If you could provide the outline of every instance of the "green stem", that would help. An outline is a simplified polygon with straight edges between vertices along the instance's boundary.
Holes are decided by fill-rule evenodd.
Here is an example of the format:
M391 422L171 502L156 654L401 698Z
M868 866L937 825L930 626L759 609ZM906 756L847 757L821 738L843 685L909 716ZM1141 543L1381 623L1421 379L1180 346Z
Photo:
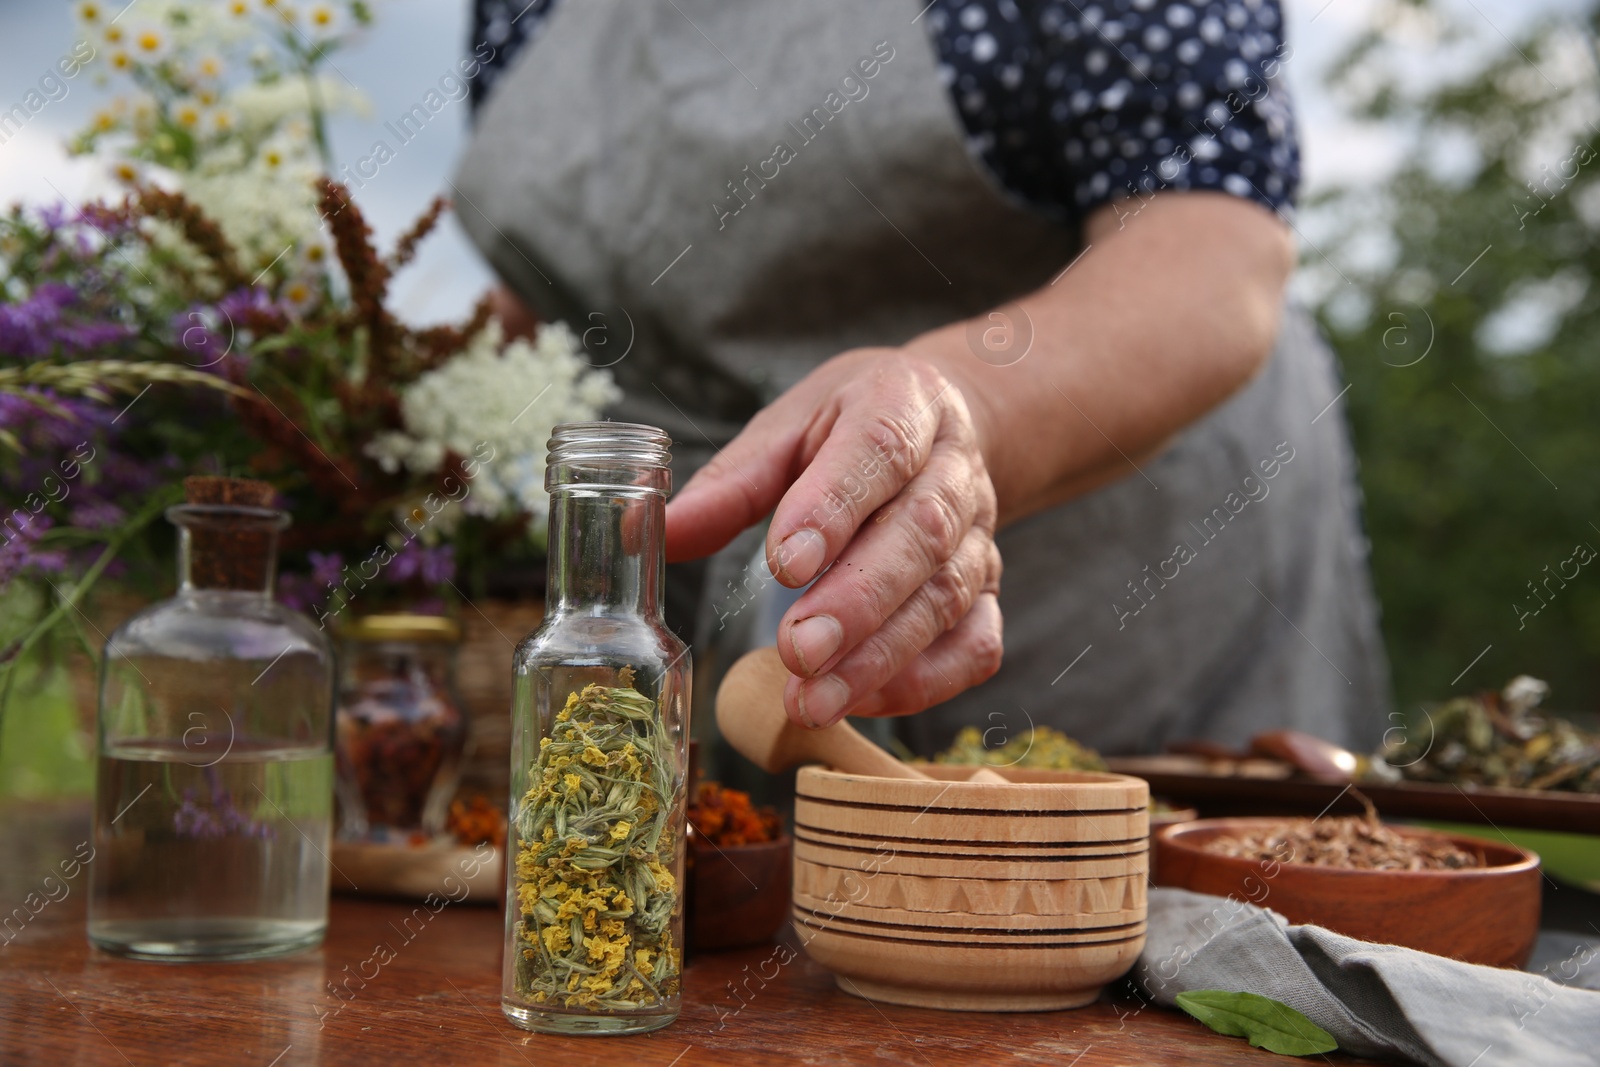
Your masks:
M290 51L296 60L307 89L313 136L324 171L331 177L334 172L333 158L326 131L325 107L316 73L317 62L322 56L321 47L306 49L290 36L286 40Z
M28 651L56 626L68 612L75 610L79 599L89 591L126 543L164 512L174 498L174 492L159 493L157 499L127 522L107 543L99 556L57 606L13 645L0 654L0 668L6 671L6 687L0 694L0 728L3 728L4 699L9 693L11 677Z

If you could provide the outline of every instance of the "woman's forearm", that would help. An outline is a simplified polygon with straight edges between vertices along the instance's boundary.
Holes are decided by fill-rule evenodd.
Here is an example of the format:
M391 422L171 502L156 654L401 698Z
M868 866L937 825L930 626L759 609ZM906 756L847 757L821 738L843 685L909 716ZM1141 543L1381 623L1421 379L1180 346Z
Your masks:
M993 538L996 526L1118 476L1242 385L1259 368L1273 341L1292 249L1282 223L1263 209L1219 194L1159 195L1135 217L1121 221L1110 207L1089 220L1089 252L1052 284L1021 300L1016 315L1032 323L1033 343L1022 359L1015 350L984 362L967 340L992 324L988 316L933 331L900 348L853 349L825 362L764 409L692 479L667 509L668 558L704 556L770 512L766 560L783 585L808 588L779 623L778 649L790 671L784 702L795 723L826 727L845 714L899 714L926 708L994 675L1001 659L1000 554Z
M1295 253L1289 227L1263 207L1219 193L1163 193L1139 207L1139 200L1106 206L1089 219L1084 231L1088 251L1052 283L977 323L959 322L921 335L904 350L937 366L966 396L997 494L1002 524L1130 474L1182 429L1242 387L1264 363L1276 337L1284 288ZM1002 346L980 359L971 340L987 328L1008 329L1015 340L1031 329L1031 346L1017 363L1018 348Z

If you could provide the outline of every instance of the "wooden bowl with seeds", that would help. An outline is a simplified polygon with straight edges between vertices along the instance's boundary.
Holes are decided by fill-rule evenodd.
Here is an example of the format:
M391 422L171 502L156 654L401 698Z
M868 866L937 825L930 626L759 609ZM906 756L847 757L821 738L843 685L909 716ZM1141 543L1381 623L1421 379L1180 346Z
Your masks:
M1521 967L1529 957L1538 933L1542 894L1539 856L1509 843L1377 823L1356 817L1315 819L1271 818L1203 819L1170 827L1155 835L1156 883L1259 904L1281 914L1291 923L1318 925L1353 938L1407 947L1463 961L1501 967ZM1377 869L1373 863L1397 865L1391 869Z
M1004 783L968 782L969 767L936 765L923 768L934 780L889 779L807 766L798 775L794 833L794 917L796 934L810 955L832 971L841 990L873 1000L935 1008L983 1011L1042 1011L1082 1006L1095 1000L1103 986L1126 972L1142 950L1145 932L1148 843L1148 785L1122 775L1003 768Z

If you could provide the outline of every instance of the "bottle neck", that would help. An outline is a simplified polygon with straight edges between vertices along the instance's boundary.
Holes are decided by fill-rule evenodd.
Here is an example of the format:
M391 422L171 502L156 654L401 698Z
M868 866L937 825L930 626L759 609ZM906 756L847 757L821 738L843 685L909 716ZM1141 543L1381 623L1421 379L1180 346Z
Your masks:
M660 593L664 578L665 496L660 492L616 486L586 485L554 488L550 493L548 607L552 615L571 614L631 616L659 622L662 617Z
M275 574L278 534L288 523L287 514L269 509L224 505L183 505L168 509L167 516L179 529L178 573L180 592L223 591L268 599L272 594Z

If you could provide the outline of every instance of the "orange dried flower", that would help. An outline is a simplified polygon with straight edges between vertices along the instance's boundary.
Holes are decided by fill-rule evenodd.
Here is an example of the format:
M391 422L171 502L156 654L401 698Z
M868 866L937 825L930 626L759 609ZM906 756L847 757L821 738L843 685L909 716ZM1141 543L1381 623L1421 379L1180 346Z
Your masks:
M720 848L773 841L782 836L782 821L772 807L756 808L747 793L722 787L714 782L705 782L700 785L696 802L688 808L688 819L700 836Z
M498 846L504 842L507 826L506 817L480 793L467 800L456 798L451 805L448 820L448 829L462 845L474 845L485 843Z

